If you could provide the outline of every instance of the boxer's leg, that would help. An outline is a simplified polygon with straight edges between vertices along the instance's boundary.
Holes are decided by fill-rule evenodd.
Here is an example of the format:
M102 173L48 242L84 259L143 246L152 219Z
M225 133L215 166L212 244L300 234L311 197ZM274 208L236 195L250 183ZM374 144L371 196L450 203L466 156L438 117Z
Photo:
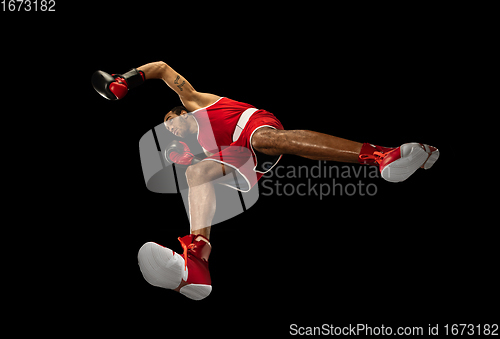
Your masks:
M152 285L176 291L191 299L198 300L205 298L210 294L212 289L208 261L211 250L211 245L208 239L210 231L210 227L215 210L215 198L213 181L223 176L223 165L213 161L203 161L197 164L189 166L186 171L186 175L189 187L188 195L191 230L189 235L178 238L183 249L183 253L177 253L173 250L153 242L146 242L139 251L138 256L139 267L146 281Z
M419 168L430 169L439 157L439 150L435 147L424 144L414 143L407 143L397 147L384 147L367 143L363 144L329 135L305 130L276 130L269 128L263 128L256 131L252 138L252 145L256 150L269 155L292 154L316 160L329 160L379 166L382 178L391 182L400 182L405 180Z
M307 130L278 130L270 128L261 128L255 132L252 138L252 146L258 151L269 155L292 154L315 160L327 160L352 163L358 163L358 157L363 144L334 136Z
M188 196L190 220L191 234L200 234L209 239L211 223L216 209L216 198L214 190L213 181L235 170L215 161L201 161L200 163L189 166L186 172L187 181L189 188L189 192Z

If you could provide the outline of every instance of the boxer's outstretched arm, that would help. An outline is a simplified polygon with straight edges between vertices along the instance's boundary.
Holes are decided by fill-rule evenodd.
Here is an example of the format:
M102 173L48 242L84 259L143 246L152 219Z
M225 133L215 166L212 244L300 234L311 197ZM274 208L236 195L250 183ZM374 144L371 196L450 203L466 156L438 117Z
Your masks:
M220 97L212 94L197 92L189 82L181 75L174 70L167 64L164 62L160 61L151 63L138 67L137 69L144 72L146 79L161 79L173 90L178 94L183 104L190 112L200 108L205 107L217 101Z
M161 61L157 62L149 63L139 67L137 69L144 72L147 79L161 79L173 90L181 97L190 97L195 91L191 84L183 77L174 70L167 64L164 62Z

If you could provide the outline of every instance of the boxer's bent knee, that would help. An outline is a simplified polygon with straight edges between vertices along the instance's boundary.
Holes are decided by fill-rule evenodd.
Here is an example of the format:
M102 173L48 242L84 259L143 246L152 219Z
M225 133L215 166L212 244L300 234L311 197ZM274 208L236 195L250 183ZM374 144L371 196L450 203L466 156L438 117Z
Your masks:
M187 179L188 185L191 186L197 181L203 173L202 172L202 167L204 166L198 166L203 164L203 161L199 163L194 165L189 166L186 170L185 174Z
M215 161L202 161L194 165L189 166L186 170L186 176L188 184L191 187L213 181L227 174L227 167L222 164Z

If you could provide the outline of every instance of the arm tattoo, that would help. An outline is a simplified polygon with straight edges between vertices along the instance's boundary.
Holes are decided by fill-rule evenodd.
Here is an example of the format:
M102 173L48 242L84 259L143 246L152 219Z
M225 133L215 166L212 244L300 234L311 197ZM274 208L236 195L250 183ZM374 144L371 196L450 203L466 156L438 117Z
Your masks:
M180 77L178 74L175 80L174 79L174 84L179 84ZM182 91L183 91L182 86L186 85L185 84L185 81L184 81L179 85L177 85L178 88Z
M184 81L179 85L177 85L178 88L182 91L183 91L182 86L183 86L185 85L185 81Z

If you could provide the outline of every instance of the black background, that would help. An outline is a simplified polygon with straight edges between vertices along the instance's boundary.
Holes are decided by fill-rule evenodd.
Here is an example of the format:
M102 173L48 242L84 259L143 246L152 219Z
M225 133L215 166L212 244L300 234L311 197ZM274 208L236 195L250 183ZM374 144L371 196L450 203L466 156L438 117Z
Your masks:
M456 71L464 59L462 40L467 34L467 21L456 22L451 9L409 8L284 8L272 12L263 5L230 8L139 4L135 7L88 2L77 5L58 3L56 13L3 13L14 28L29 21L33 34L9 34L4 44L11 49L6 61L16 64L17 90L26 79L36 82L37 111L25 107L23 115L37 116L44 128L38 140L44 143L45 164L39 171L46 198L38 201L44 212L38 216L52 224L35 240L42 243L52 262L43 280L52 292L43 296L44 302L62 305L54 318L74 324L81 332L120 335L140 331L160 334L214 331L221 333L287 335L291 323L307 326L367 323L391 326L442 323L491 322L496 314L489 308L497 296L498 279L494 277L493 228L480 221L468 203L472 197L465 192L469 174L460 165L461 153L454 123L464 111L460 90L462 73ZM430 171L419 170L408 181L396 184L377 179L366 179L377 186L376 196L269 196L261 195L256 205L244 213L212 228L210 266L213 290L208 298L197 303L177 293L149 286L137 266L137 252L144 242L154 241L181 253L177 237L188 234L189 224L180 196L150 193L145 186L139 156L138 140L150 129L160 123L168 110L181 103L175 93L160 81L149 81L117 102L107 101L94 92L89 79L96 69L117 73L161 59L187 78L196 89L248 103L274 113L287 129L308 129L358 141L390 146L416 141L439 147L442 156ZM280 166L317 165L314 161L284 155ZM41 119L40 109L51 111ZM344 184L359 180L337 179ZM282 179L295 185L301 180Z

